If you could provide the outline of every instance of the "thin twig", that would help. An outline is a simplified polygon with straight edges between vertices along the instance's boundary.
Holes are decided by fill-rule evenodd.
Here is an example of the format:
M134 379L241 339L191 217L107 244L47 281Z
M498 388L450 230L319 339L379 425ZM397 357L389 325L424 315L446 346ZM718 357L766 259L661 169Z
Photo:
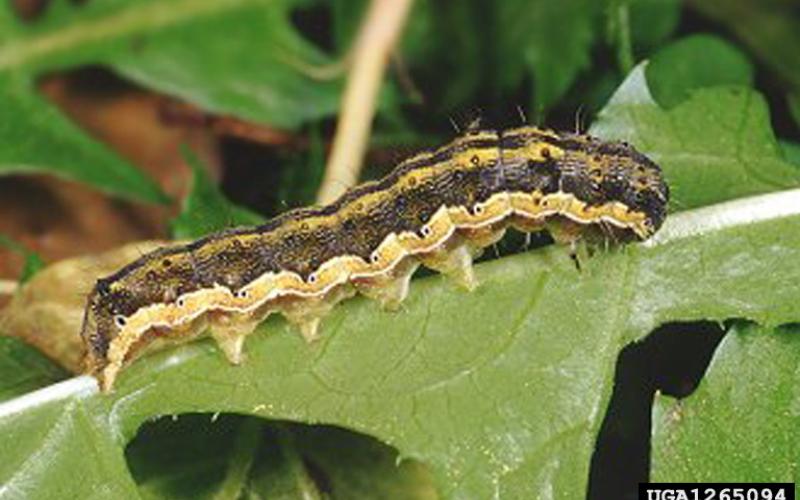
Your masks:
M424 95L414 81L411 75L404 59L400 53L396 52L391 58L395 75L396 75L399 84L412 103L416 104L424 104Z
M357 182L367 145L379 89L392 51L401 33L413 0L372 0L354 43L352 65L342 100L340 116L324 178L317 197L320 204L332 201Z
M347 71L351 64L353 53L351 47L345 55L340 59L324 65L316 65L310 64L298 59L281 55L277 55L280 61L292 67L304 75L314 80L323 81L332 80L339 77Z
M633 69L634 63L634 59L631 36L629 4L625 3L621 3L615 10L617 34L617 52L618 64L622 73L627 74Z

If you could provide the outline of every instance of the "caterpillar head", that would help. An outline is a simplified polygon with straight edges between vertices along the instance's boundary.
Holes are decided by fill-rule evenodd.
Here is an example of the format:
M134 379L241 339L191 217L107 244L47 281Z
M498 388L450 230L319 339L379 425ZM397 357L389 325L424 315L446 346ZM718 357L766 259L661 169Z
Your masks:
M115 321L115 312L117 308L114 299L116 294L112 291L107 279L99 279L88 298L81 330L81 336L86 348L84 366L87 373L94 375L99 375L108 363L107 358L108 350L112 340L116 337L123 324L124 318L117 313Z
M563 140L565 153L562 159L561 184L564 191L570 192L590 206L608 206L612 212L602 218L611 224L626 224L638 239L646 239L653 235L662 225L666 216L669 197L669 190L659 166L628 143L619 141L605 142L587 135L570 134Z

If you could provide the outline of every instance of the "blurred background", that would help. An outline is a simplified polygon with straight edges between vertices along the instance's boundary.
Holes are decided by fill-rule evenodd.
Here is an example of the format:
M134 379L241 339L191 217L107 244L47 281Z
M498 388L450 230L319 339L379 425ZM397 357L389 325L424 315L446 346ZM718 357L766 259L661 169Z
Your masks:
M651 97L664 109L675 109L701 88L719 86L754 87L765 104L782 156L800 164L800 1L784 0L326 0L9 0L0 7L0 306L11 297L19 282L43 265L72 256L102 252L130 242L190 238L224 225L260 220L291 208L329 200L356 180L382 176L409 153L446 142L478 118L485 127L511 127L526 123L585 132L617 87L644 60ZM665 325L642 343L625 348L618 360L615 389L592 463L590 498L620 498L648 475L651 400L656 390L682 397L693 391L728 324L702 323ZM190 481L176 481L176 490L191 497L190 483L200 491L216 474L219 450L228 449L243 419L227 415L214 427L207 415L184 418L180 426L167 419L145 427L128 449L131 472L143 483L161 473L149 465L153 456L163 456L169 438L185 444L194 432L205 433L211 446L200 450L176 446L166 462L201 461ZM294 428L289 424L270 426L269 442L294 439L307 456L305 465L320 492L329 487L314 468L334 469L342 442L366 451L358 459L391 470L394 457L377 442L338 429ZM420 464L412 463L406 479L420 498L433 496L430 481ZM689 332L697 339L690 349L679 336Z

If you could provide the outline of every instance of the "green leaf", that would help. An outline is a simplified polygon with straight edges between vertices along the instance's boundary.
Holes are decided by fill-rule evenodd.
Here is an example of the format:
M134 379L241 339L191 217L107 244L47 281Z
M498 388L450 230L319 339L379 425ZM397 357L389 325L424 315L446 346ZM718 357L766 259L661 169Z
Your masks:
M3 234L0 234L0 246L4 247L24 257L24 265L19 280L20 284L27 282L31 278L46 265L40 256L14 240Z
M309 68L322 66L333 62L298 34L290 22L291 9L295 1L248 1L228 2L183 0L173 2L173 13L181 21L168 28L146 33L137 51L127 48L106 56L105 60L125 75L150 87L185 99L213 112L234 114L239 117L284 128L296 128L310 120L332 115L338 108L341 80L312 78ZM144 3L161 11L163 0L139 1L129 3L139 10ZM202 4L215 15L190 13ZM209 33L235 33L236 37L209 37ZM185 17L181 11L191 11Z
M495 52L492 57L496 66L494 76L501 87L516 87L527 72L532 72L535 98L532 106L535 113L552 106L568 89L581 71L589 65L591 48L597 36L597 23L602 3L590 0L578 0L565 2L515 0L495 3Z
M32 347L15 338L0 336L0 401L6 400L65 379L68 375L64 370L53 363Z
M295 0L235 0L223 2L212 0L120 0L75 5L62 0L51 6L46 16L29 27L11 19L9 13L0 18L0 28L8 30L0 52L0 70L36 71L90 64L106 64L146 86L187 100L207 110L224 113L292 129L307 120L331 114L337 107L340 82L314 80L305 68L331 63L330 59L316 49L293 28L290 18L291 11L299 2Z
M321 131L318 126L312 126L308 132L309 143L307 152L303 154L295 154L282 155L280 159L283 166L280 183L277 188L277 199L285 205L278 207L278 212L297 206L306 206L315 203L317 192L325 171L325 146ZM293 206L286 206L287 201L293 202Z
M248 362L231 367L209 341L198 342L142 359L125 371L113 395L98 395L94 380L84 377L48 388L47 396L28 395L36 404L15 400L0 407L0 433L14 451L0 466L0 478L9 490L35 498L59 495L87 496L96 483L117 494L133 495L135 490L122 457L122 448L143 422L155 416L193 412L232 412L274 419L327 423L369 434L431 467L438 488L444 496L484 498L493 494L522 498L540 491L556 491L568 498L584 496L589 460L613 381L613 369L619 347L670 320L745 318L772 325L800 320L793 286L800 278L800 191L794 190L674 215L654 241L592 256L580 274L562 249L552 248L478 265L477 273L483 285L472 295L457 291L438 277L417 280L403 313L383 313L367 300L346 301L324 322L322 341L309 347L280 319L269 320L247 343ZM75 470L92 471L84 482L69 481ZM45 462L30 454L42 448L49 451ZM58 428L62 431L44 434L33 429Z
M784 156L788 162L793 164L798 167L800 167L800 143L782 140L779 143L783 152Z
M488 70L488 62L492 60L491 46L483 43L473 34L481 29L487 29L485 17L481 18L481 12L486 12L486 4L478 5L474 2L459 2L453 5L436 2L415 2L409 21L406 34L402 42L403 57L408 59L409 70L415 81L420 83L427 102L438 112L449 112L460 107L479 91ZM443 69L453 76L444 80L440 79ZM459 50L453 51L452 46L458 46Z
M590 132L602 137L627 140L662 166L671 191L671 207L677 210L700 206L744 196L800 185L800 172L785 160L770 126L767 106L760 94L746 88L713 88L696 90L682 103L669 110L662 109L652 98L644 76L644 65L639 65L621 86L591 128Z
M656 101L665 108L671 108L684 101L695 91L702 88L727 85L752 86L753 80L753 69L745 54L729 43L715 36L702 34L689 36L671 44L662 49L653 56L646 72L649 87Z
M554 106L571 87L582 71L589 67L591 50L599 31L603 3L586 0L563 2L510 0L494 3L471 1L443 4L435 2L416 2L409 18L401 46L404 59L408 64L411 79L418 84L426 99L425 106L433 106L438 113L463 113L467 102L486 98L485 93L497 98L522 90L534 99L524 106L536 115ZM352 37L365 2L338 1L331 4L335 45L339 51ZM648 16L653 11L664 14L663 1L645 2L654 9L642 9ZM451 77L441 79L442 70ZM671 17L665 14L659 16L659 20Z
M800 422L798 414L798 386L800 370L800 328L795 325L775 329L749 325L739 325L730 331L717 350L705 376L694 393L681 401L657 394L653 411L652 464L652 480L662 482L799 482L797 429Z
M101 144L91 139L36 93L29 78L12 74L0 74L0 100L3 104L0 114L0 175L34 172L50 173L60 177L86 183L104 191L122 197L154 202L163 202L168 199L153 182L141 172ZM0 48L0 71L2 71L2 48ZM0 10L8 7L0 5Z
M5 104L0 119L0 174L23 172L46 172L83 182L115 195L147 201L166 201L166 197L145 175L84 133L38 95L32 85L36 76L48 71L93 64L105 65L145 86L190 101L204 109L286 128L295 128L309 120L331 115L337 108L341 81L312 78L314 67L330 64L331 60L303 38L292 25L290 15L298 0L237 0L222 2L211 0L121 0L79 3L57 0L50 3L44 17L26 25L16 18L9 3L0 6L0 100Z
M637 54L647 52L663 43L678 27L682 6L680 0L630 0L630 27L633 44Z
M181 213L172 220L170 224L174 239L185 239L198 238L212 232L238 225L254 225L264 221L261 216L243 207L238 206L228 201L209 177L205 168L194 154L187 148L183 148L183 154L193 173L191 190L183 203Z
M360 24L363 20L368 4L367 0L333 0L330 4L332 21L333 41L338 53L343 55L351 45L356 36ZM413 23L413 18L409 21Z
M796 3L789 1L724 0L688 0L688 5L713 21L726 27L764 64L782 80L788 84L789 90L796 92L800 91L800 51L796 50L800 43L800 20L796 14Z

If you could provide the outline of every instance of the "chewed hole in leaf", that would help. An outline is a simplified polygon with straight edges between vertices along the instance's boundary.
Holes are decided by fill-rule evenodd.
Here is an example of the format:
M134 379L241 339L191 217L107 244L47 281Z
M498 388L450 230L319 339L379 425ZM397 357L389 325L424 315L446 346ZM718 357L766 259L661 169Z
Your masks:
M697 388L717 347L728 329L712 321L693 322L673 322L662 325L649 334L643 341L630 344L622 349L617 359L613 392L598 437L591 465L588 497L590 500L607 498L636 498L638 483L649 479L650 455L651 412L654 392L659 391L680 398L688 396Z
M312 492L314 497L351 498L387 498L396 494L408 499L436 498L431 476L426 467L414 460L400 459L396 450L368 436L338 427L281 422L230 414L185 414L174 416L167 416L143 425L125 450L128 466L143 496L154 494L192 498L218 496L223 493L237 497L247 493L264 498L272 498L280 494L296 498Z

